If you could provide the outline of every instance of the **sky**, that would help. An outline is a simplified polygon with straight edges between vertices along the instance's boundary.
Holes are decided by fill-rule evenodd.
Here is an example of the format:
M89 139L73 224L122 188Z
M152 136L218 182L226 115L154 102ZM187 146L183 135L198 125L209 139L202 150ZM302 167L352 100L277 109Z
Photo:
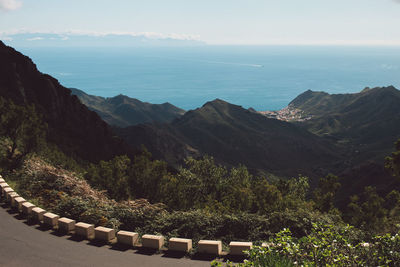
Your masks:
M88 0L0 0L0 32L6 33L29 32L44 32L61 33L70 32L93 33L142 33L202 40L209 44L254 45L297 45L301 44L320 45L400 45L400 0L233 0Z

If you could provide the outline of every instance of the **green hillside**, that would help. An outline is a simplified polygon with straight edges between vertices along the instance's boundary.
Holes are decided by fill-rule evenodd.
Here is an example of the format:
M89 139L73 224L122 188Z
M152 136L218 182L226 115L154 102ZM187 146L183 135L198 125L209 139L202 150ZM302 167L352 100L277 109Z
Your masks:
M212 155L219 162L229 166L244 164L254 172L270 173L281 176L287 176L301 174L313 175L326 173L325 166L338 161L340 158L338 150L328 142L293 124L273 119L269 119L261 115L218 99L207 103L201 108L188 112L180 118L167 125L154 125L131 127L116 130L118 134L133 146L138 147L143 143L154 155L168 160L175 165L181 162L187 155L194 151L203 154ZM169 156L164 156L171 151L171 147L175 147L174 151L187 151L181 154L175 154L174 159ZM148 134L139 134L144 131ZM165 146L161 144L169 144Z
M302 94L292 101L289 105L299 109L312 116L312 119L299 124L308 130L316 134L330 139L345 146L348 152L347 156L349 160L353 160L352 164L357 164L369 160L381 162L385 155L389 154L395 141L400 137L400 91L392 86L379 88L365 89L361 93L332 95L325 93L308 91Z

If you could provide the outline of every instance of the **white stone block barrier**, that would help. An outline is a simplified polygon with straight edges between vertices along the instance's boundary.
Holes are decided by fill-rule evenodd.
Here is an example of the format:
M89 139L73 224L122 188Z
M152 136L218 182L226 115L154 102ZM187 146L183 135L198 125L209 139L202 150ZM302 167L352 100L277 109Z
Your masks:
M58 220L58 230L64 232L68 234L69 233L75 230L75 227L76 221L65 217L63 217Z
M5 181L0 174L0 190L2 197L10 203L12 207L16 208L25 215L30 215L38 221L53 228L58 226L58 230L68 234L75 231L75 235L83 237L88 240L95 239L103 241L110 242L117 239L117 243L133 247L136 246L139 238L139 234L134 232L124 231L120 231L116 234L114 229L99 226L95 228L93 224L89 224L81 222L76 223L76 221L65 217L61 218L57 215L46 211L27 201L16 193ZM210 240L199 240L197 248L197 252L219 256L223 254L222 249L222 241ZM193 243L191 239L179 238L169 238L168 246L168 250L187 253L191 251L193 247ZM147 234L142 236L141 241L142 247L159 250L163 248L165 240L164 236L158 235L149 235ZM230 249L229 254L243 256L245 255L244 251L250 250L253 246L253 242L244 242L232 241L229 245ZM263 243L262 246L267 246L267 243Z
M2 197L5 197L5 194L3 190L5 189L3 188L11 187L5 182L0 182L0 193Z
M14 191L11 187L7 186L7 187L2 188L2 195L5 196L6 196L6 200L6 201L10 201L9 200L7 196L9 193L14 192Z
M234 255L238 255L242 256L246 254L243 251L251 249L253 245L252 242L237 242L233 241L229 243L230 249L230 253L228 254Z
M222 253L222 241L206 240L200 240L198 243L198 245L197 252L200 253L216 255L221 255Z
M93 224L89 224L81 222L79 222L75 224L75 234L79 236L83 237L87 239L92 239L95 237L94 226Z
M10 203L11 207L15 205L14 202L14 201L16 197L20 197L21 196L17 193L13 191L9 192L6 195L6 202Z
M13 200L12 207L17 209L18 211L22 210L22 204L26 202L28 202L22 197L15 197Z
M147 234L142 236L142 247L145 248L155 249L159 250L163 247L164 243L164 237L159 235L147 235Z
M95 228L95 239L103 241L110 242L115 239L115 230L113 229L100 226Z
M53 228L57 226L58 226L58 221L60 217L61 216L48 212L44 214L43 215L43 220L44 224L48 226Z
M42 222L43 220L43 216L46 212L45 210L39 207L36 207L32 209L32 214L35 220L39 222Z
M192 248L192 241L191 239L177 238L170 238L169 241L168 250L182 252L189 252Z
M126 231L120 231L117 233L117 237L118 243L125 245L131 246L135 246L137 242L138 238L138 233Z
M22 213L25 215L30 215L32 213L32 209L36 207L35 205L29 202L26 202L22 204Z

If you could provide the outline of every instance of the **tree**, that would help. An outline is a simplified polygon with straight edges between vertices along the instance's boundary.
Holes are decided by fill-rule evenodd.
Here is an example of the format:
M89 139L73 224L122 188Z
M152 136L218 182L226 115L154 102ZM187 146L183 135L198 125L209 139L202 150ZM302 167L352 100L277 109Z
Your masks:
M347 220L352 224L358 226L362 226L366 228L372 229L382 228L384 223L386 219L387 211L384 207L385 200L377 194L375 187L367 186L364 191L361 195L361 197L357 196L352 196L350 202L348 206L347 215Z
M30 105L22 106L16 105L10 100L0 97L0 135L5 136L8 141L9 147L7 151L7 158L11 163L12 168L16 167L20 162L23 157L29 153L33 152L45 144L47 125L43 122L42 117L36 110L34 105Z
M130 167L128 172L129 180L128 182L131 194L133 196L136 198L145 198L152 202L159 202L161 199L161 190L160 185L164 176L169 175L166 162L158 160L151 160L151 153L149 152L143 147L140 155L135 156L133 163Z
M334 202L335 196L338 190L341 185L338 181L338 177L332 174L329 174L325 177L320 179L317 188L313 191L314 196L314 200L317 208L318 209L323 212L328 212L334 209Z
M279 209L282 204L282 195L278 188L274 185L269 183L266 179L261 179L254 183L253 188L254 195L255 199L255 208L258 212L263 213L274 211Z
M223 177L220 178L222 186L219 189L218 195L220 196L222 202L224 207L226 207L232 211L248 211L251 207L253 202L254 196L251 188L251 184L252 176L244 165L240 165L239 167L231 169L228 176L224 179Z
M385 208L390 211L391 210L399 207L400 201L400 195L399 191L395 190L393 190L388 194L386 195L385 200Z
M392 155L385 158L385 168L389 170L392 174L394 176L400 179L400 138L395 144L396 151L392 152Z
M85 177L90 183L90 184L99 189L106 190L109 196L117 200L127 199L130 195L128 180L128 169L131 162L129 158L125 155L123 156L118 156L109 161L101 161L97 164L90 164Z
M277 182L275 184L282 195L282 208L286 208L290 209L297 208L301 206L305 207L304 204L306 204L306 197L309 191L309 187L308 177L303 176L299 175L299 177L288 180L280 180Z

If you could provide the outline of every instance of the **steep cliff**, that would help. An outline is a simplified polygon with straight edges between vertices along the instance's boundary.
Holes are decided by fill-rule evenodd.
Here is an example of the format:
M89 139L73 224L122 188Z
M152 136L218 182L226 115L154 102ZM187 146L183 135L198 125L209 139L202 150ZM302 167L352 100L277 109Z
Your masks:
M82 159L90 161L97 161L101 159L108 159L116 155L121 154L131 153L126 147L121 139L115 136L107 124L94 112L89 110L85 105L81 104L77 97L72 95L70 90L64 87L55 79L48 75L41 73L31 59L14 50L0 41L0 95L13 101L18 104L34 104L39 112L43 114L43 118L48 125L48 131L47 135L48 141L57 144L61 150L70 155L75 155Z

